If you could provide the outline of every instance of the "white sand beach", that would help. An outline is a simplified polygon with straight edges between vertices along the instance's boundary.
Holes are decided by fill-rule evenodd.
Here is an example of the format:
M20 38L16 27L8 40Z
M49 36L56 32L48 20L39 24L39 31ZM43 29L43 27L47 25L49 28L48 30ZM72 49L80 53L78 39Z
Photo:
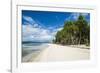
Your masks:
M30 60L27 61L32 62L47 62L51 61L49 62L54 61L67 61L82 60L88 60L90 57L90 49L85 49L73 47L68 46L64 46L56 44L48 44L49 46L41 51L41 52L34 57L33 55L32 57L32 54L28 56L25 58L23 59L28 59ZM30 56L31 56L30 59L28 58Z

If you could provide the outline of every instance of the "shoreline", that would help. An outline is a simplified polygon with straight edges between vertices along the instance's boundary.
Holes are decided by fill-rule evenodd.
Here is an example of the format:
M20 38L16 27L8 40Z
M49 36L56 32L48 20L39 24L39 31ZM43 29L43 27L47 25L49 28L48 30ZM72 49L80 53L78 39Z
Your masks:
M83 49L71 46L66 45L68 46L65 45L53 44L49 43L51 44L47 44L50 45L41 51L39 51L41 52L35 55L34 54L32 55L28 55L26 59L24 56L25 61L27 59L28 59L29 56L30 58L31 59L27 61L32 62L41 62L56 61L67 61L82 60L89 60L90 56L90 50L88 49Z

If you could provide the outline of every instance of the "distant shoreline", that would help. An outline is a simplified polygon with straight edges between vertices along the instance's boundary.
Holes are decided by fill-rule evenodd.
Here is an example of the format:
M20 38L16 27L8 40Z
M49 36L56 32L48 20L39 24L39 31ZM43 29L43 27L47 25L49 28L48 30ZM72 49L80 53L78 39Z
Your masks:
M55 44L63 46L68 46L78 48L86 49L90 49L90 46L87 46L82 44L78 45L80 44L74 45L64 45L55 43L43 42L38 42L26 41L27 42L22 42L22 44L33 43L37 43L46 44L44 43L49 44L47 43L51 44Z
M75 48L86 49L90 49L90 46L88 46L81 44L83 45L79 44L81 45L77 44L79 45L66 45L58 44L56 45L67 46ZM55 44L54 42L53 44Z

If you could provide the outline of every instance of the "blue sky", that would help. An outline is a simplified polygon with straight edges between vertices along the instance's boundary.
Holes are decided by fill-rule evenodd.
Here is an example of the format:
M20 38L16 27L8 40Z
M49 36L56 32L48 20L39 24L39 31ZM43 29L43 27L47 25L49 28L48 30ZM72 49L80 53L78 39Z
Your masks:
M78 17L80 13L70 12L55 12L39 11L23 10L22 11L22 27L23 41L27 41L40 42L50 42L56 37L54 37L57 32L58 31L62 29L65 21L72 20L74 21L77 20ZM90 14L88 13L81 13L86 19L89 24L90 21Z

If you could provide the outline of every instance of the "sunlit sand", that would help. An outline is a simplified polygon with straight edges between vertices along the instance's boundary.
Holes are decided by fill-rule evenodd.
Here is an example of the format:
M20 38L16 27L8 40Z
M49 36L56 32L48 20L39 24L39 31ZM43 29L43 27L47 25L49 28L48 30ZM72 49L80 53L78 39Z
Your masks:
M32 55L32 53L26 57L24 57L24 63L25 61L32 62L44 62L59 61L67 61L82 60L89 60L90 56L90 50L89 49L85 49L79 48L68 46L64 46L56 44L48 44L49 46L41 51L39 54L35 54L33 53Z

